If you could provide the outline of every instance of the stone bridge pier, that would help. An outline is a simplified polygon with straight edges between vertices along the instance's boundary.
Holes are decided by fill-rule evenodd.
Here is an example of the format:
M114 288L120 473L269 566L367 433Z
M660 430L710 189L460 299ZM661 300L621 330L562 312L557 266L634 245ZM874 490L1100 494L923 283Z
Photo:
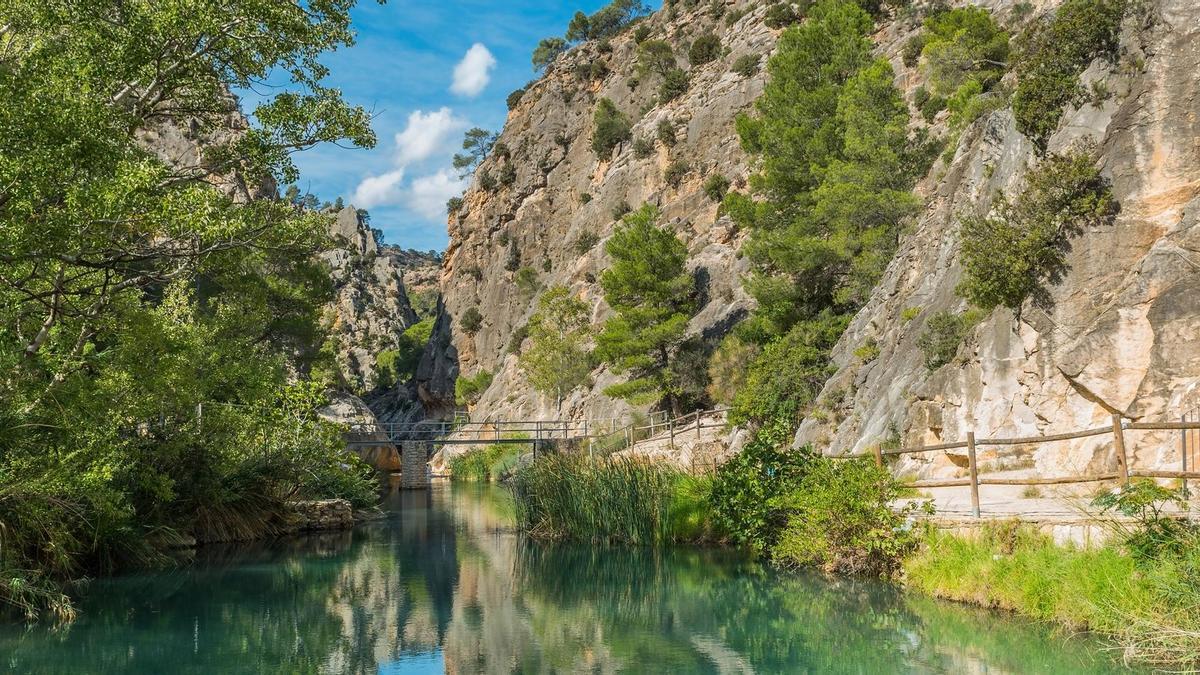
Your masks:
M425 489L429 487L431 482L428 460L432 453L432 442L423 440L405 441L400 442L401 450L401 488L406 489Z

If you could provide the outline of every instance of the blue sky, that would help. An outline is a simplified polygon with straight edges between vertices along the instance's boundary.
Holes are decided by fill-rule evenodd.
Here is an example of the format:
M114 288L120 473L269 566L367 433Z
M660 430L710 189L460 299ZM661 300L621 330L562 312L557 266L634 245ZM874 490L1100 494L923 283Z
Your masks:
M296 156L301 172L300 188L331 202L337 195L370 209L373 226L383 230L389 243L413 249L444 249L447 239L444 202L462 187L450 165L451 156L460 149L463 132L472 125L499 131L506 117L506 96L535 77L529 57L540 38L562 34L576 9L592 13L608 0L581 0L569 3L535 0L393 0L382 6L371 0L361 0L351 14L358 36L355 46L329 54L323 61L332 70L327 82L342 89L345 99L376 112L377 147L371 150L317 147Z

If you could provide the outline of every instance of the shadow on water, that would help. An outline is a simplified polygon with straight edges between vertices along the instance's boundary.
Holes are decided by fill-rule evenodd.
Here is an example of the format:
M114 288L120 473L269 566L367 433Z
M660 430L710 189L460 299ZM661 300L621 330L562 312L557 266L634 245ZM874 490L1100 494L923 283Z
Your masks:
M193 565L173 571L97 580L81 602L82 619L67 628L0 629L0 666L16 672L362 672L411 673L606 672L740 673L813 672L1114 672L1118 669L1091 640L1064 636L1005 616L907 595L885 584L778 573L730 550L616 548L531 542L512 531L512 506L504 492L490 487L440 488L428 491L396 492L387 497L391 518L344 532L255 544L201 548Z

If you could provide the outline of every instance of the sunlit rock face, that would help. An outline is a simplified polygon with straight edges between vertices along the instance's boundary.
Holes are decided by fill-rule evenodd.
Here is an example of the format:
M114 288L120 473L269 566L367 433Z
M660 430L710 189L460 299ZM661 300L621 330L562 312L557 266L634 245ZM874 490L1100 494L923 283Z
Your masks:
M876 443L928 444L963 440L970 429L979 437L1041 435L1109 425L1113 414L1153 421L1174 419L1200 404L1200 229L1197 225L1200 190L1200 123L1195 106L1200 97L1200 25L1195 4L1186 0L1162 0L1126 20L1122 34L1122 57L1117 65L1094 62L1080 80L1085 87L1099 80L1112 95L1106 100L1068 109L1048 149L1061 153L1082 142L1093 142L1122 211L1112 225L1087 230L1072 240L1068 275L1050 288L1053 304L1045 309L1027 304L1019 314L998 310L972 332L953 363L929 373L916 343L927 318L938 311L961 311L967 306L954 292L962 273L958 260L959 214L984 212L998 191L1019 191L1023 174L1035 157L1031 143L1017 132L1010 110L997 111L964 131L951 162L939 162L918 188L928 205L866 306L859 313L834 352L838 373L825 385L821 401L836 401L830 413L805 420L796 443L812 443L831 452L863 452ZM1005 451L1009 457L1045 476L1113 469L1115 460L1110 436ZM1179 468L1178 433L1127 432L1134 466ZM899 47L912 29L893 24L882 31L884 48L896 67L899 83L910 93L921 83L899 63ZM953 454L930 454L900 467L925 475L951 475L962 471ZM879 356L866 364L853 351L872 338L879 345ZM1014 2L984 3L1004 15Z
M590 305L597 325L610 315L597 279L609 263L602 244L615 228L614 208L652 203L661 207L663 220L687 245L700 290L701 308L690 324L690 332L714 342L752 306L739 281L749 267L737 254L744 237L702 188L709 177L719 173L743 190L750 170L734 129L735 115L749 110L764 88L765 69L747 78L729 70L740 55L760 54L763 67L779 33L763 25L764 3L740 1L725 3L726 13L750 10L731 25L712 15L709 2L676 13L660 12L646 20L654 39L666 39L673 45L679 66L690 71L688 92L667 104L655 104L660 75L637 75L637 51L632 29L612 39L607 52L591 41L558 58L545 76L531 85L511 111L499 140L508 151L508 160L496 153L482 164L460 210L450 215L449 240L440 282L445 296L445 322L440 322L418 377L423 399L452 408L453 377L491 370L496 377L472 413L474 417L498 416L508 418L607 417L629 412L629 405L602 395L601 389L621 380L602 367L594 372L591 386L573 391L558 411L554 399L540 396L527 385L510 347L511 335L527 321L535 306L538 289L562 284ZM632 139L599 158L592 148L593 113L600 98L609 98L634 122ZM698 67L687 63L688 44L706 31L717 35L729 53ZM464 313L473 306L483 315L482 327L473 335L466 335L459 324ZM479 175L497 176L516 170L512 183L484 190ZM674 161L689 167L676 186L663 174ZM658 139L658 126L664 121L676 137L673 146ZM535 288L517 283L521 267L536 273ZM608 73L596 78L578 72L594 63L603 63ZM653 142L653 151L639 157L633 148L636 138Z

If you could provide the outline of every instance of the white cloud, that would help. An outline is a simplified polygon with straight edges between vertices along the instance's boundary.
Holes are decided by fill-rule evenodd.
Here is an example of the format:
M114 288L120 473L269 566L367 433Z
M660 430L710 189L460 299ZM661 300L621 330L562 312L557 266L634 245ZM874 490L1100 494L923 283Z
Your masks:
M448 169L443 169L434 174L420 177L413 180L411 186L402 199L408 208L430 219L444 218L446 213L446 204L447 200L462 193L466 186L466 180L458 177L456 173Z
M495 68L498 63L487 47L480 43L475 43L468 50L461 61L455 67L450 91L460 96L473 97L477 96L485 89L489 82L491 70Z
M410 114L407 125L404 130L395 135L396 151L395 161L398 168L402 169L414 163L423 161L440 152L448 150L456 140L458 133L468 126L466 121L455 116L450 108L444 107L436 111L427 113L418 110Z
M395 202L400 196L399 186L403 179L405 171L403 167L377 176L370 176L361 181L355 191L350 203L359 208L369 209L381 204Z

